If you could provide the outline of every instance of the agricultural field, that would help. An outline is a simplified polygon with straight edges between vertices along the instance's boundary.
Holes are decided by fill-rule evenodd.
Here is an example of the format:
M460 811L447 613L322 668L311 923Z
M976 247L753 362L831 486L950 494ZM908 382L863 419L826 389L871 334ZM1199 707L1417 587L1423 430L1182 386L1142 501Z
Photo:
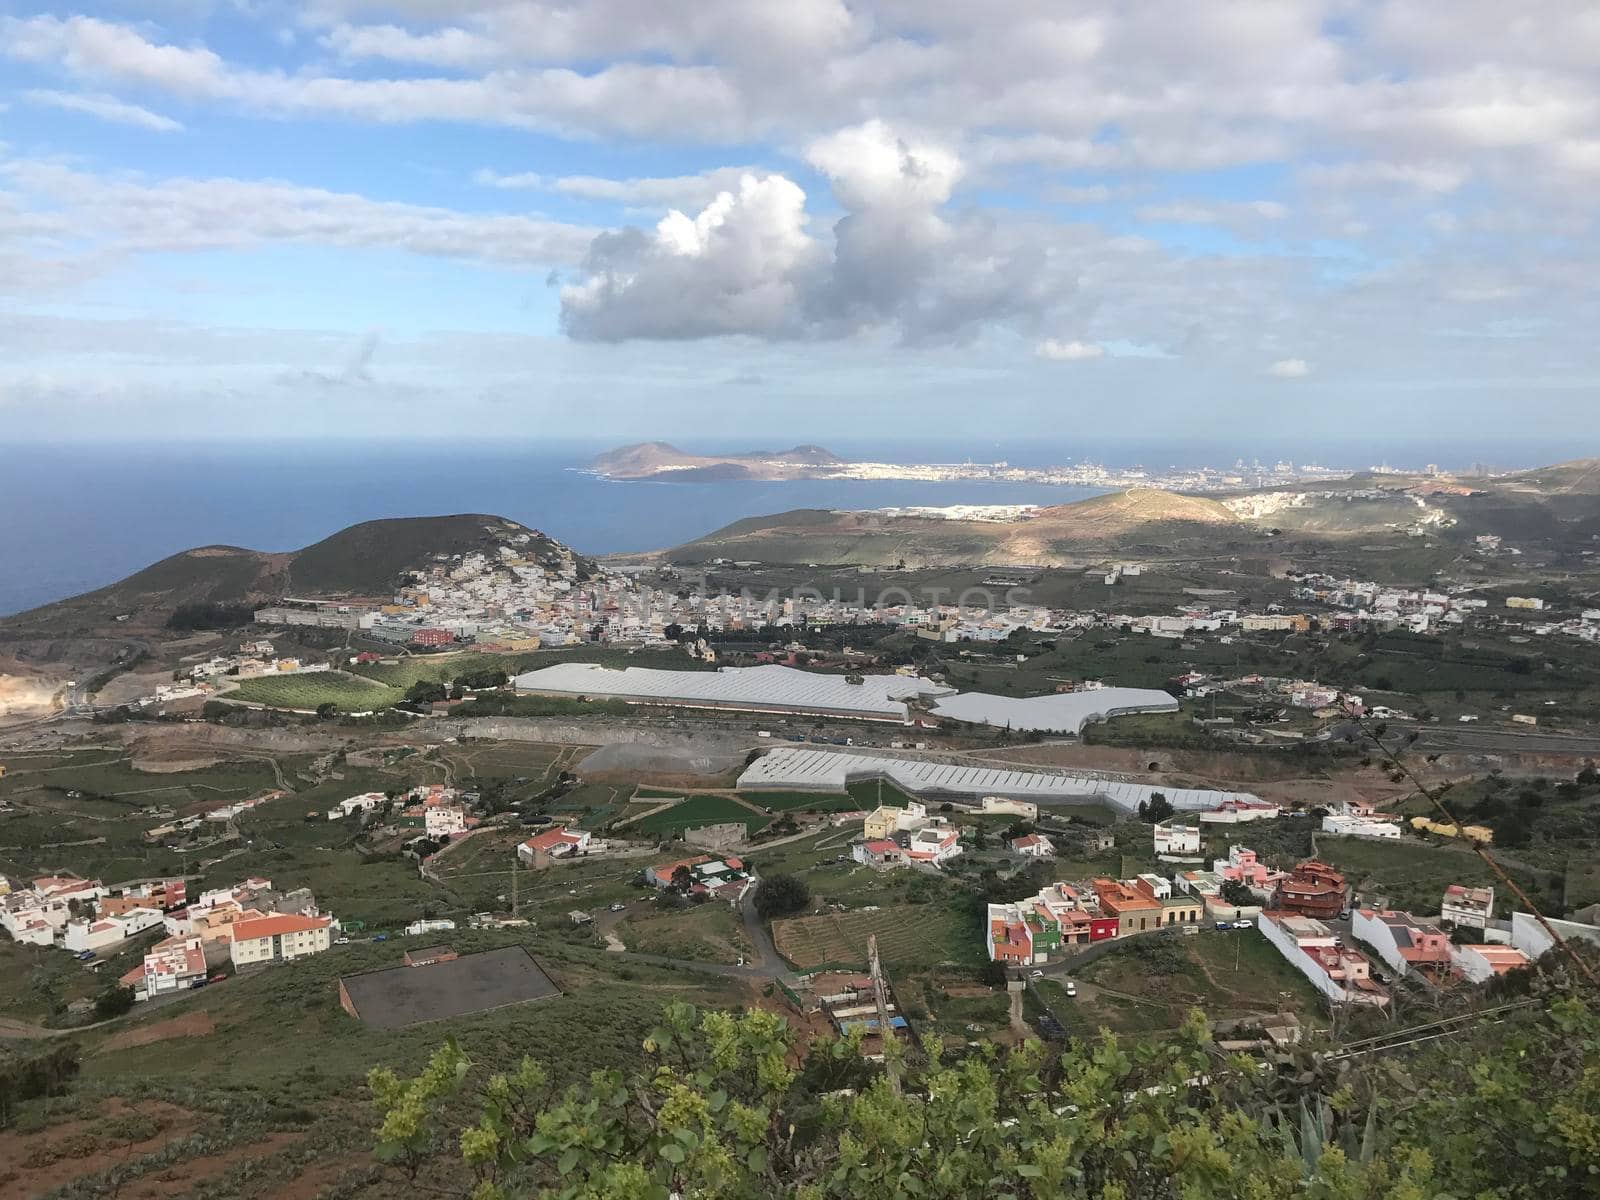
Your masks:
M852 802L851 807L870 811L880 805L895 807L902 807L915 802L915 798L902 791L887 780L863 780L847 784L847 792Z
M453 767L457 783L467 787L472 780L525 780L532 784L546 785L553 783L561 770L569 768L585 754L582 747L516 742L498 742L489 744L469 744L451 747L442 755Z
M343 712L362 712L385 708L404 699L404 689L390 687L338 672L320 672L307 674L268 676L245 680L235 690L221 694L219 698L264 705L269 707L313 711L324 703L334 704Z
M761 791L741 793L743 799L760 807L768 808L775 812L808 812L851 811L860 807L859 800L854 795L823 792L804 792Z
M880 957L886 966L928 966L946 962L973 963L984 953L976 921L965 912L954 907L911 904L780 920L773 923L774 941L780 953L800 970L827 964L863 965L866 961L868 936L876 934Z
M1178 1028L1192 1008L1200 1008L1214 1019L1273 1014L1285 1006L1298 1014L1302 1022L1315 1019L1320 1007L1316 992L1257 931L1205 932L1192 936L1157 935L1131 939L1073 973L1080 995L1069 1000L1054 981L1041 981L1040 996L1074 1036L1087 1036L1102 1026L1119 1033L1148 1033Z
M772 818L749 808L728 797L705 795L696 795L628 826L623 832L627 834L640 833L670 835L688 828L721 823L744 822L748 834L753 834L768 825Z

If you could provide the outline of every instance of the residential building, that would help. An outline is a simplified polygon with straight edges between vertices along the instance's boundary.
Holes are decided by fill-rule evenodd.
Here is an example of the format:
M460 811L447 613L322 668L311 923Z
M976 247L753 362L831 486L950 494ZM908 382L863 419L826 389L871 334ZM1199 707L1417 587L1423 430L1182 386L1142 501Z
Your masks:
M1352 935L1373 948L1385 964L1399 976L1414 971L1436 981L1442 980L1449 972L1451 965L1450 941L1448 935L1430 923L1420 921L1407 913L1390 910L1357 909L1351 916Z
M1347 836L1374 839L1399 839L1402 834L1401 828L1393 823L1359 815L1330 813L1322 819L1322 832L1336 836Z
M119 944L128 938L146 930L161 926L164 918L160 910L153 907L136 907L120 915L72 920L62 930L61 943L66 949L75 952L96 951Z
M942 823L925 826L912 834L905 849L906 858L913 863L919 862L939 866L963 852L959 842L959 833L955 828Z
M1027 922L1023 919L1018 904L988 904L987 909L987 947L990 960L1013 966L1028 966L1034 962L1033 939Z
M428 647L439 647L451 645L456 641L456 636L450 630L434 628L424 628L416 630L411 634L410 641L413 645Z
M1035 833L1030 833L1009 840L1008 847L1013 853L1027 857L1044 858L1053 857L1055 852L1053 844L1045 836Z
M980 811L986 815L1013 815L1031 821L1036 820L1038 815L1038 807L1036 803L999 796L986 796L980 800Z
M202 941L197 937L172 937L159 942L146 953L141 964L121 977L121 983L133 988L138 1000L187 988L206 977L207 969Z
M1158 900L1170 899L1173 894L1173 886L1170 880L1162 876L1152 873L1144 873L1139 875L1132 882L1136 888L1152 898Z
M1223 881L1222 877L1214 871L1192 870L1178 873L1174 881L1176 890L1203 900L1216 897L1220 894L1220 888Z
M1241 845L1231 845L1227 859L1214 860L1213 870L1222 880L1239 882L1259 893L1269 896L1284 873L1272 869L1261 863L1255 851Z
M327 819L331 821L341 819L356 812L366 812L383 806L389 798L382 792L369 792L359 795L350 797L340 802L327 812Z
M424 831L431 838L449 837L465 831L469 822L465 809L458 805L440 805L426 808L424 812Z
M1091 885L1097 896L1102 913L1106 916L1118 918L1118 937L1149 931L1160 927L1162 908L1161 903L1143 892L1120 881L1098 878L1091 881Z
M646 879L657 888L671 887L680 868L687 872L688 879L685 891L688 895L708 895L737 905L751 885L752 881L741 859L731 856L716 859L705 854L653 866L645 870Z
M863 837L868 841L892 837L896 833L914 831L927 822L927 813L924 804L913 801L903 807L893 806L879 806L868 814L863 823Z
M327 951L332 943L332 917L285 914L275 914L242 919L233 924L230 955L235 967L270 961L285 961Z
M1440 921L1443 926L1459 929L1469 928L1481 930L1487 929L1493 917L1494 891L1492 887L1469 887L1452 883L1445 888L1441 902Z
M1258 925L1261 932L1294 968L1306 977L1318 991L1333 1003L1355 1003L1382 1007L1388 1003L1388 994L1370 978L1370 964L1362 953L1349 948L1321 921L1289 912L1268 911L1261 914Z
M892 839L884 838L867 841L858 841L852 844L851 851L852 858L859 863L881 869L906 865L906 859L900 846Z
M1271 802L1255 800L1229 800L1214 809L1197 814L1199 822L1210 824L1235 824L1275 818L1280 815L1281 807Z
M531 865L537 865L542 856L553 859L586 853L591 845L590 831L570 829L564 826L549 830L525 841L518 848L518 857Z
M1452 964L1465 978L1474 983L1484 983L1496 976L1530 965L1531 959L1522 951L1510 946L1481 944L1451 946Z
M1314 858L1302 862L1277 882L1272 904L1275 909L1315 918L1336 918L1346 907L1347 885L1343 875L1328 864Z
M1201 849L1201 834L1197 826L1172 821L1153 825L1154 851L1158 856L1165 855L1183 856L1199 854Z

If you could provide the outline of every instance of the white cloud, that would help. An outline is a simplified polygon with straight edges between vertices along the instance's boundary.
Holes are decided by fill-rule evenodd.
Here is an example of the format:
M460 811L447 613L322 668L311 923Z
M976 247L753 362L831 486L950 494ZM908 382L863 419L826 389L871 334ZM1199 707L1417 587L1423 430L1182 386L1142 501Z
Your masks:
M0 157L0 175L17 195L52 215L48 218L28 215L31 210L13 209L35 226L18 231L42 260L59 255L54 229L70 229L81 249L75 261L92 272L95 261L141 252L243 247L270 242L401 249L419 254L517 266L575 263L593 236L593 229L510 214L467 214L443 208L375 200L363 196L283 183L222 178L150 181L136 177L93 175L52 162ZM0 247L6 236L5 206L0 205Z
M1302 358L1288 358L1275 361L1267 367L1267 374L1277 379L1297 379L1309 376L1313 368Z
M688 208L698 209L710 204L720 193L738 190L744 177L764 178L769 172L757 167L720 167L694 175L614 179L592 176L550 176L534 172L502 174L487 169L476 172L473 178L480 185L511 190L520 189L545 191L587 200L616 203L637 209Z
M1046 339L1036 344L1035 353L1039 357L1055 361L1082 361L1102 358L1105 354L1105 349L1101 344L1078 341L1062 341L1055 339Z
M77 93L43 89L33 89L24 92L23 97L31 103L86 114L111 122L133 126L157 132L173 132L182 130L183 126L177 121L147 109L104 94Z

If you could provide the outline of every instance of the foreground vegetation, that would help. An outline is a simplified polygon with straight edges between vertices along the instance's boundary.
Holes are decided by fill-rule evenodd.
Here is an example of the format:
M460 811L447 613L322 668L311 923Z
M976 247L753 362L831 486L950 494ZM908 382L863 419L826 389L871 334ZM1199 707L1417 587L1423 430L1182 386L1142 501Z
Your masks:
M1217 1055L1197 1011L1178 1036L1157 1044L1124 1042L1108 1033L1055 1054L1038 1041L951 1058L933 1037L917 1047L892 1046L886 1071L864 1065L857 1041L816 1042L802 1060L784 1019L767 1011L701 1013L674 1003L643 1043L650 1061L638 1070L601 1071L565 1091L532 1059L485 1077L456 1043L445 1043L423 1072L406 1080L380 1068L369 1081L382 1118L377 1154L418 1190L440 1186L484 1200L526 1196L667 1200L668 1196L969 1198L975 1196L1291 1200L1420 1200L1424 1197L1590 1197L1600 1181L1600 1021L1590 1003L1565 990L1499 1024L1486 1023L1410 1057L1331 1060L1302 1051L1264 1073L1255 1060ZM455 1123L463 1089L470 1090L470 1115Z

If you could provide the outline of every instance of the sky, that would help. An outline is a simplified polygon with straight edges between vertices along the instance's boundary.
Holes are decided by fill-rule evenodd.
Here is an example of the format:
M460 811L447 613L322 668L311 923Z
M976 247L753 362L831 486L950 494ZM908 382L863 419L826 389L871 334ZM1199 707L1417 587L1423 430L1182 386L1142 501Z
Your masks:
M1287 435L1463 435L1495 446L1571 433L1576 456L1600 414L1600 6L1581 0L860 0L106 0L66 7L0 0L0 414L12 439L474 436L648 438L1002 437Z

